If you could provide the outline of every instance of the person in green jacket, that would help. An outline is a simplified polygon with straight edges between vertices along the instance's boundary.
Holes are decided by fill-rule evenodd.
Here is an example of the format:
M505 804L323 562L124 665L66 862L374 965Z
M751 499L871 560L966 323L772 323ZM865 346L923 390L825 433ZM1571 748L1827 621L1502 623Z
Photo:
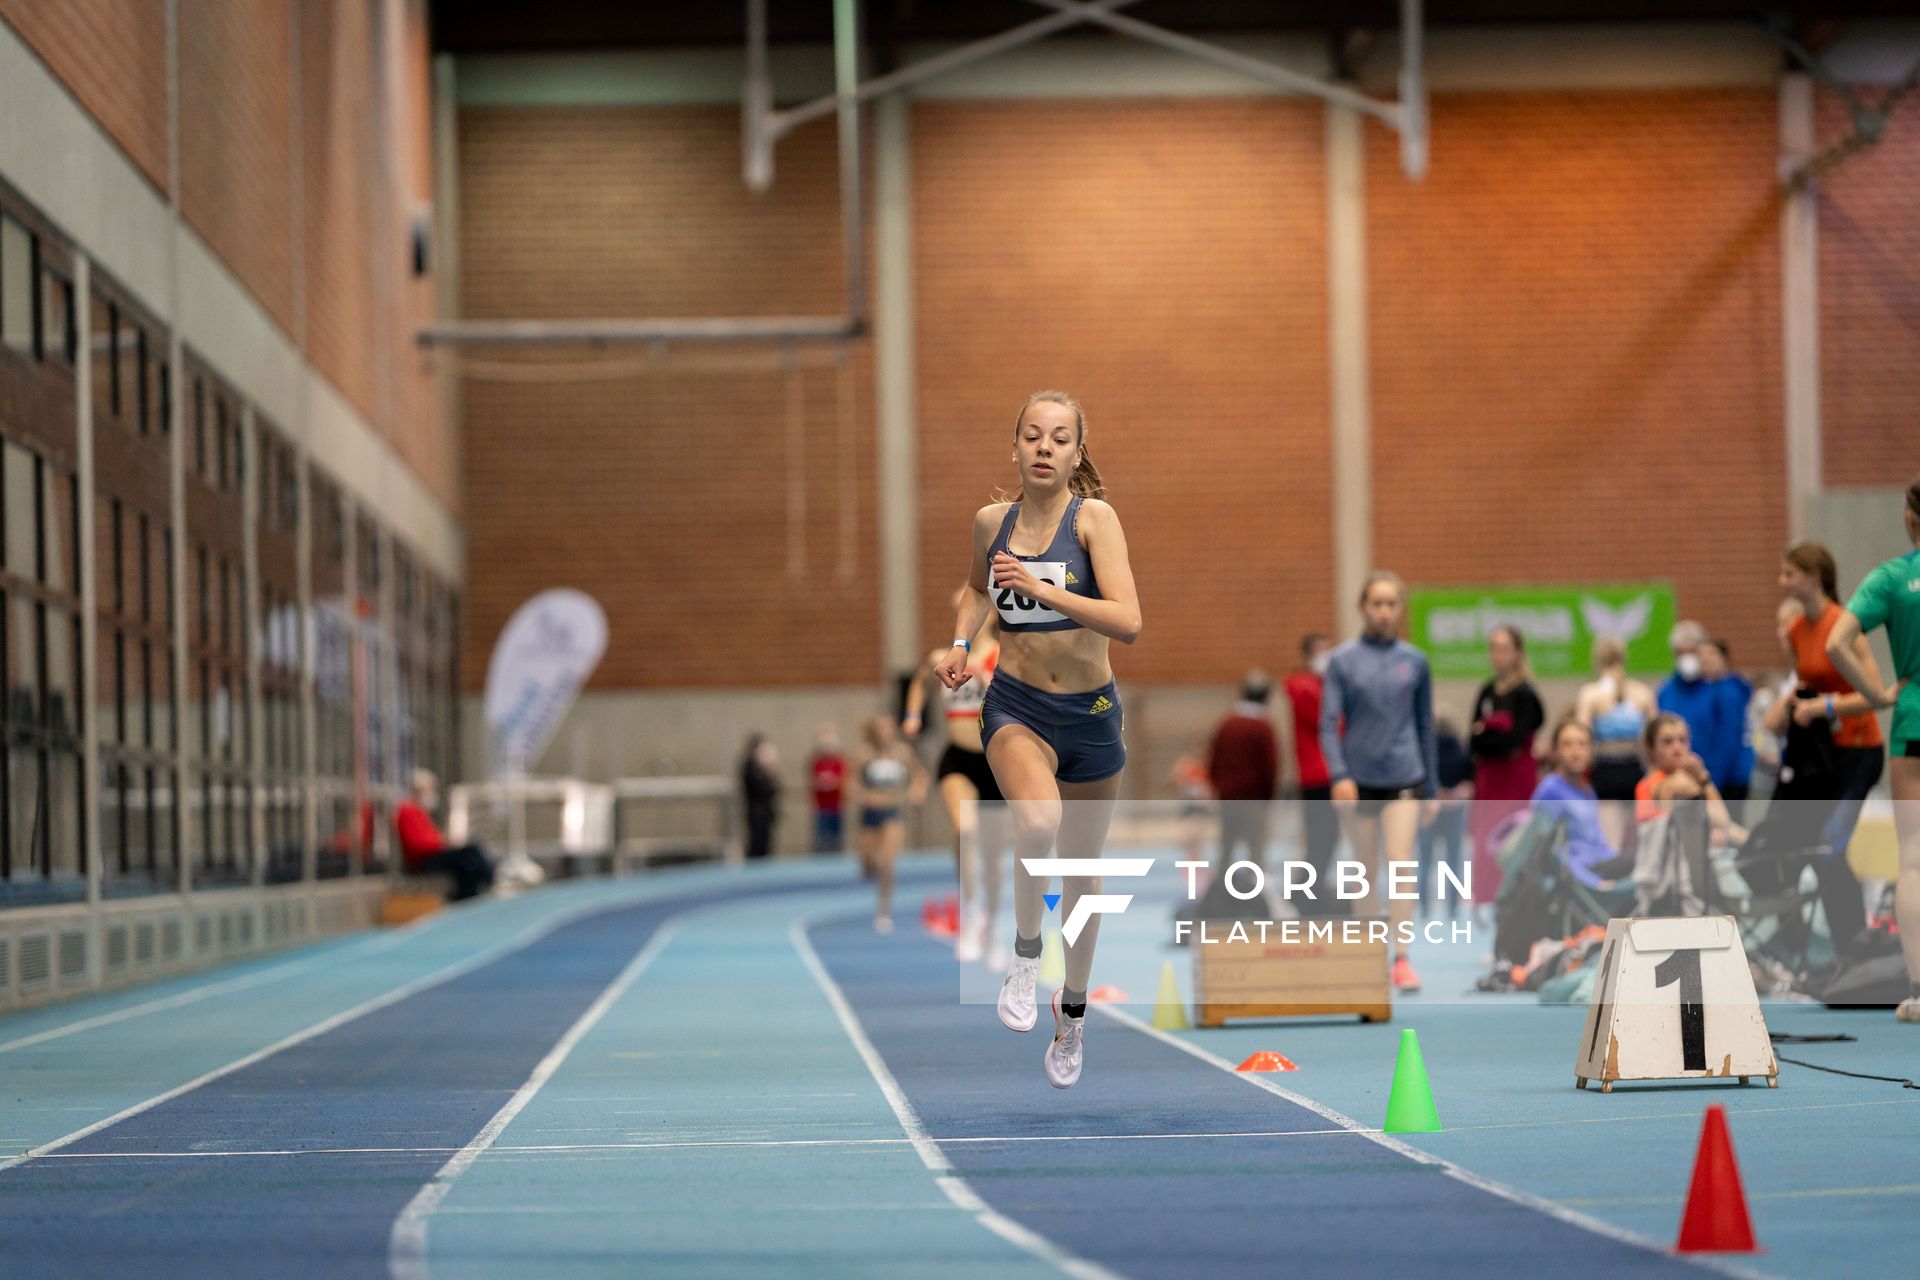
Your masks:
M1898 1021L1920 1024L1920 477L1915 477L1905 492L1904 530L1916 549L1882 563L1867 576L1828 635L1827 652L1837 670L1875 707L1895 707L1890 742L1890 775L1900 853L1894 905L1912 991L1896 1010ZM1856 636L1885 626L1896 678L1892 687L1884 686L1870 664L1862 666L1853 650Z

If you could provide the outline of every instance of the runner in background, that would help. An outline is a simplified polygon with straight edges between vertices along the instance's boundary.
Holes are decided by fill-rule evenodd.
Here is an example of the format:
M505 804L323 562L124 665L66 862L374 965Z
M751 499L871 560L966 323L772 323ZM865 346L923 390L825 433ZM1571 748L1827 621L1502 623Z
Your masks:
M1340 835L1338 816L1331 803L1331 781L1321 747L1319 730L1325 673L1334 647L1326 635L1310 632L1300 640L1300 666L1286 676L1284 686L1291 709L1293 750L1302 824L1303 856L1315 869L1316 883L1327 883ZM1335 901L1323 898L1295 903L1303 913L1326 914L1338 908Z

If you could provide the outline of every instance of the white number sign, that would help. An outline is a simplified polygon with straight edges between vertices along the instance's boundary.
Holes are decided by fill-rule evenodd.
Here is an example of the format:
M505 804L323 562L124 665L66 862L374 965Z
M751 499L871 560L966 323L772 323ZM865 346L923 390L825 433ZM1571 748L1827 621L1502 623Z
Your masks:
M1686 918L1628 918L1609 921L1599 973L1578 1048L1575 1084L1584 1090L1589 1079L1599 1080L1605 1093L1616 1080L1680 1078L1767 1078L1770 1087L1777 1087L1778 1069L1736 922L1729 915Z

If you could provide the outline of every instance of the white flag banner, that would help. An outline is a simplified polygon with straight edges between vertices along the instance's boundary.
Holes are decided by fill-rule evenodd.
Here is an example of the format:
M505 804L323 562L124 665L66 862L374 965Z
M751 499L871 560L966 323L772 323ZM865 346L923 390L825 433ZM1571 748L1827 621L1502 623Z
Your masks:
M582 686L605 652L608 625L603 611L593 598L578 590L562 588L544 591L521 606L503 629L489 663L484 711L494 749L496 772L520 776L539 758Z

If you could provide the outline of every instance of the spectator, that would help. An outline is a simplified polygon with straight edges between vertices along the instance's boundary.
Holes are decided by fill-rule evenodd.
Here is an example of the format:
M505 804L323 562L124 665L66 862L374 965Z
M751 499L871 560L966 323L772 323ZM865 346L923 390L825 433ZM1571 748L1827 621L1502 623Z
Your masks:
M778 814L779 779L777 751L766 735L756 732L748 736L740 766L747 830L746 857L763 858L771 853Z
M1457 874L1462 870L1467 812L1472 793L1472 761L1452 715L1439 712L1435 721L1438 810L1433 821L1422 829L1419 840L1419 880L1422 918L1427 914L1427 905L1434 901L1432 875L1436 860L1452 867ZM1456 915L1458 896L1448 897L1448 919Z
M1563 819L1566 825L1565 857L1571 874L1590 888L1607 891L1616 887L1618 878L1629 874L1633 866L1633 855L1620 855L1601 827L1599 797L1586 777L1593 760L1593 732L1577 718L1562 719L1553 732L1549 753L1550 772L1541 780L1532 797L1531 806L1536 813Z
M1675 659L1675 671L1660 688L1657 701L1660 711L1678 716L1687 725L1690 751L1703 761L1716 787L1735 772L1745 734L1745 711L1743 703L1738 715L1730 715L1731 701L1707 679L1702 648L1709 642L1705 629L1697 621L1685 620L1677 623L1670 634L1670 647Z
M433 772L420 768L413 773L410 795L394 810L395 833L407 871L416 875L449 875L452 882L449 900L460 901L474 897L494 886L495 872L491 859L474 843L451 849L430 814L439 806L439 780Z
M1474 843L1473 888L1476 902L1497 901L1502 872L1490 836L1503 820L1524 808L1536 785L1539 771L1532 744L1544 721L1544 709L1532 684L1522 636L1515 626L1499 625L1489 634L1489 654L1494 674L1477 695L1468 748L1475 764L1471 826Z
M1639 746L1644 723L1659 710L1653 689L1626 674L1626 646L1618 637L1604 636L1596 640L1592 651L1596 679L1581 688L1576 698L1574 714L1590 731L1592 754L1591 784L1601 805L1601 822L1611 846L1625 847L1635 787L1646 771Z
M839 853L843 843L843 801L845 762L836 728L830 723L822 723L817 730L810 768L814 814L813 853Z
M1735 821L1741 821L1745 802L1750 793L1755 757L1750 729L1750 712L1754 689L1745 676L1732 668L1730 647L1722 638L1710 637L1699 646L1703 676L1720 705L1719 722L1734 726L1729 742L1722 745L1723 756L1714 772L1714 780Z
M1826 762L1828 775L1806 790L1804 778L1784 777L1782 796L1790 801L1829 800L1836 802L1819 838L1829 851L1815 867L1835 951L1845 957L1866 927L1863 893L1844 856L1865 798L1879 781L1885 766L1884 740L1872 704L1843 677L1825 651L1831 631L1845 611L1837 600L1837 568L1831 553L1820 543L1804 542L1787 549L1778 582L1799 615L1789 620L1786 634L1795 662L1796 696L1774 703L1767 726L1793 739L1827 737L1829 742L1796 754L1800 759L1819 758ZM1864 635L1856 634L1851 645L1855 662L1877 676L1879 671Z
M1662 712L1649 721L1642 739L1651 768L1636 788L1636 816L1642 823L1668 810L1675 801L1704 800L1714 843L1739 845L1745 842L1748 832L1732 819L1702 758L1692 750L1688 724L1676 713Z
M1305 858L1314 867L1317 883L1325 883L1331 874L1333 858L1339 839L1339 819L1331 804L1331 781L1319 738L1319 723L1323 694L1323 679L1334 647L1327 636L1311 632L1300 641L1301 666L1287 676L1284 687L1291 706L1294 752L1302 815Z
M1270 807L1275 794L1279 768L1277 741L1267 708L1273 683L1264 671L1252 670L1243 678L1239 700L1216 728L1208 754L1207 772L1212 789L1220 801L1221 847L1217 874L1223 874L1233 861L1236 848L1245 845L1248 859L1263 867Z

